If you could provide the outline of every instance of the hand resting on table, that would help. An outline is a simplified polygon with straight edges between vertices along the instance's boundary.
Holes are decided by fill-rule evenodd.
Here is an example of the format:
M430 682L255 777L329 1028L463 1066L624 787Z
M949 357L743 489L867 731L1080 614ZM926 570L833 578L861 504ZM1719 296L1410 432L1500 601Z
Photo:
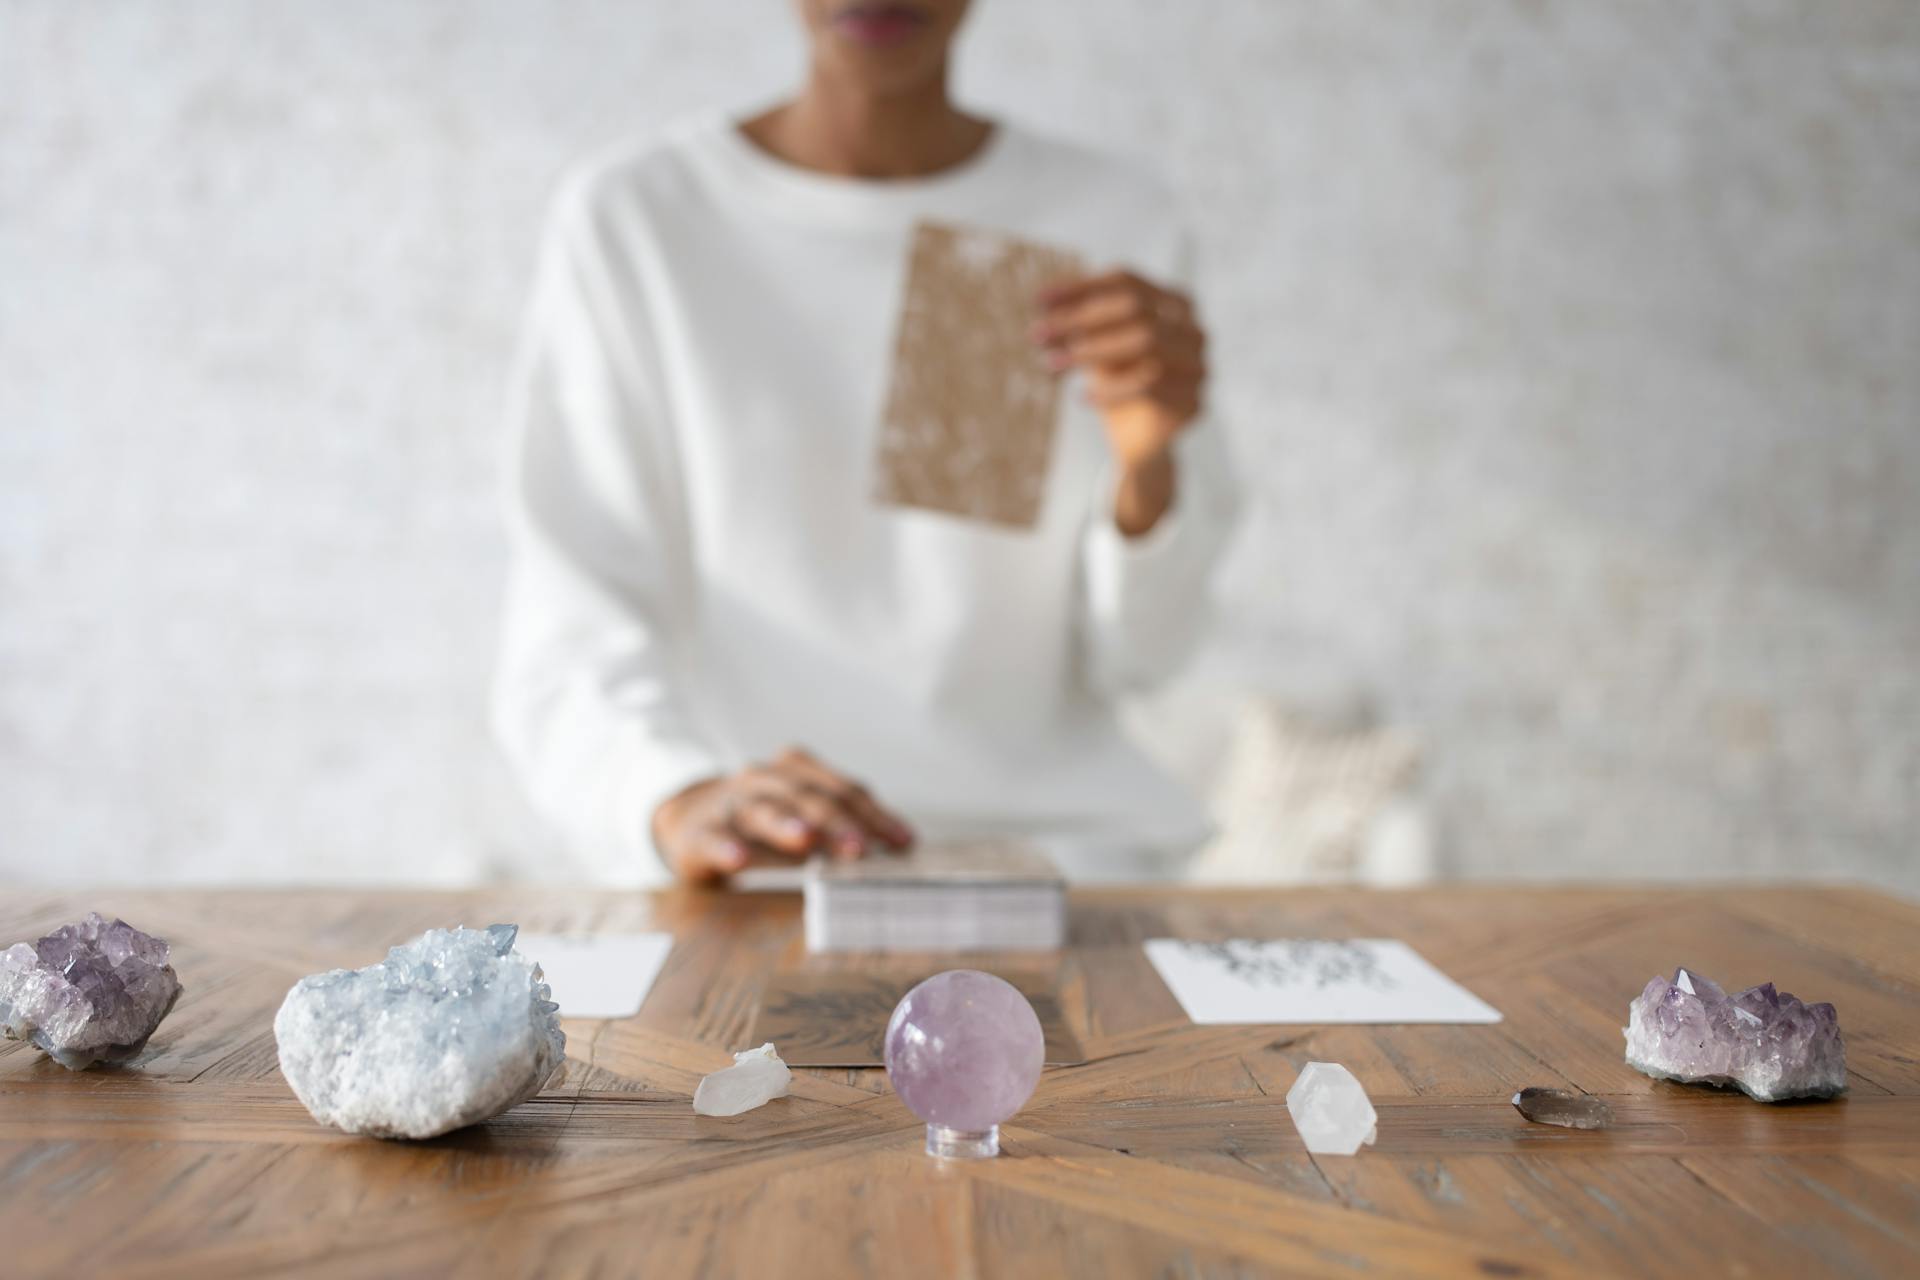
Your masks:
M653 815L652 830L656 846L678 878L695 883L718 881L754 862L801 859L817 851L837 858L856 859L878 849L901 852L913 843L914 833L902 819L876 801L860 783L829 767L803 749L790 747L768 762L694 784L660 804Z

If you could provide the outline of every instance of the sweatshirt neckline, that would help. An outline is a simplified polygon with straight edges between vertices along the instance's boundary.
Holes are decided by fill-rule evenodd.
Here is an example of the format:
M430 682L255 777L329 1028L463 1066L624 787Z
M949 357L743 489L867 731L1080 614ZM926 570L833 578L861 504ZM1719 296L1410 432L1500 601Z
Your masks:
M738 121L723 113L708 117L704 131L713 150L733 173L786 203L818 214L853 219L922 208L930 201L949 201L958 194L995 185L999 174L1015 153L1017 141L1010 126L997 120L984 143L965 160L923 177L865 178L830 174L792 164L761 148L740 130Z

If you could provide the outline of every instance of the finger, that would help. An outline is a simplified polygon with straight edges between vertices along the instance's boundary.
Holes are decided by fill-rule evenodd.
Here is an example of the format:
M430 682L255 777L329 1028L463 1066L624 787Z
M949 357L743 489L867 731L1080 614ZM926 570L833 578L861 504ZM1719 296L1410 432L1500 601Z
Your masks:
M912 842L913 833L906 823L876 803L863 786L809 756L799 754L786 759L784 766L802 789L820 798L844 821L849 821L862 836L897 849L904 848Z
M1090 365L1124 363L1149 354L1157 358L1168 367L1198 367L1205 359L1205 335L1196 325L1134 321L1079 335L1064 348L1075 364Z
M772 850L766 846L757 844L749 844L750 856L742 871L751 871L765 869L779 870L791 873L797 863L793 856Z
M1089 385L1096 389L1111 385L1127 387L1135 393L1152 390L1156 383L1170 387L1191 384L1197 386L1206 381L1207 365L1203 343L1187 341L1175 341L1153 346L1138 355L1119 355L1087 362L1085 366Z
M752 765L733 775L730 780L732 787L731 802L737 805L749 796L767 792L783 794L792 789L793 781L775 761Z
M803 749L791 748L780 756L779 765L793 778L808 786L825 792L866 829L891 846L902 849L912 844L915 837L912 828L898 815L879 803L860 782L831 768Z
M1072 339L1058 354L1067 363L1089 366L1130 364L1157 353L1162 345L1161 336L1151 324L1136 321Z
M1166 368L1157 358L1146 357L1125 363L1094 369L1088 374L1087 393L1089 400L1097 404L1108 404L1143 396L1149 396L1163 389L1168 381Z
M1090 378L1086 393L1088 403L1103 411L1129 403L1147 402L1162 410L1175 431L1184 427L1199 416L1201 401L1201 383L1195 379L1179 376L1156 376L1147 368L1120 374L1104 374Z
M1049 309L1074 303L1092 294L1108 290L1152 288L1146 282L1130 271L1117 269L1067 280L1054 281L1037 292L1036 300L1041 307Z
M819 834L801 815L789 798L769 791L744 797L732 812L731 829L737 835L791 857L803 857L817 845Z
M876 833L887 846L898 852L911 848L917 840L917 834L911 825L896 813L879 803L863 788L856 787L842 802L868 830Z
M1147 320L1166 328L1197 327L1192 300L1179 291L1164 289L1124 273L1116 282L1043 305L1033 328L1033 337L1044 344L1075 333L1083 333L1134 320Z
M751 798L768 797L788 807L805 823L815 844L821 843L822 838L841 834L839 829L852 826L854 835L860 835L857 822L849 823L849 817L830 802L824 810L811 798L809 779L797 773L789 762L797 749L790 748L770 763L753 766L734 775L739 797L735 802L736 810L746 805Z
M1074 365L1088 368L1129 363L1148 356L1156 357L1166 368L1198 371L1203 368L1205 357L1205 335L1197 326L1187 324L1171 325L1136 320L1080 334L1062 343L1048 347L1048 365L1055 373Z
M698 883L711 883L739 871L749 863L751 852L747 844L722 825L714 823L693 829L681 838L674 859L683 878Z
M1069 340L1075 336L1119 325L1139 322L1153 317L1155 313L1150 298L1138 290L1126 287L1110 287L1043 308L1033 327L1033 337L1044 344L1055 344Z
M1195 316L1194 303L1190 296L1176 289L1155 289L1154 312L1164 321L1174 324L1193 324Z
M901 817L875 800L865 786L823 768L822 773L811 776L805 785L830 797L840 810L851 818L876 839L894 850L903 850L911 846L916 838L912 827Z
M1102 366L1089 370L1087 377L1088 398L1097 403L1108 403L1140 396L1171 398L1197 394L1204 381L1203 372L1192 367L1170 366L1157 356L1149 356L1132 362Z
M823 790L803 784L792 800L797 812L820 834L823 845L835 858L856 859L867 854L872 838L862 825L831 796Z

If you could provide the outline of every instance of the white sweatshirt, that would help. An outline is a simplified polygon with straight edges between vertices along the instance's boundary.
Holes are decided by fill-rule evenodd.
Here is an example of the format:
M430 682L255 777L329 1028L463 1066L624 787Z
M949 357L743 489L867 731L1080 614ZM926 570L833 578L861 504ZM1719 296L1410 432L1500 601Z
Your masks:
M968 164L922 180L836 179L780 162L715 115L583 166L564 186L549 220L512 407L510 582L493 706L497 732L535 802L612 881L647 884L668 878L649 837L653 807L688 784L799 744L863 782L928 836L1016 833L1045 841L1070 862L1192 846L1207 830L1198 805L1121 738L1110 709L1114 695L1162 680L1190 650L1202 625L1209 569L1233 520L1233 494L1218 426L1197 422L1178 443L1176 506L1147 535L1129 541L1114 528L1104 431L1073 378L1065 389L1045 500L1033 528L1014 529L873 502L873 468L910 233L917 218L996 229L1184 286L1187 247L1167 191L1114 159L1002 125Z

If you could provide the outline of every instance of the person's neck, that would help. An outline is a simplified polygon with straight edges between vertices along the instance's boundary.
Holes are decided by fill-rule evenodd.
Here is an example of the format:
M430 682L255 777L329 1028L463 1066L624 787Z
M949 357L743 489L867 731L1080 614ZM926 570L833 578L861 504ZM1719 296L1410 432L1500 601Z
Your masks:
M944 75L924 86L883 96L850 88L815 75L796 99L741 124L741 129L753 142L790 164L836 176L875 179L920 178L966 162L985 145L993 130L992 123L959 111L948 98Z

